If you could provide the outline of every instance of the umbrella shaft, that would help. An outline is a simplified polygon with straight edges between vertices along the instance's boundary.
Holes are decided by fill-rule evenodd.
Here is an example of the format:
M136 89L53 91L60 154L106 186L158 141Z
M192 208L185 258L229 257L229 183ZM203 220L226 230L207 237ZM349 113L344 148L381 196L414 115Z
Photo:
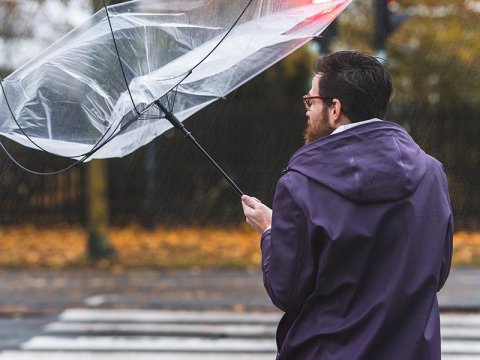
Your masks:
M194 145L198 148L203 155L216 169L225 179L231 186L240 196L244 195L244 194L241 190L230 178L224 171L215 161L203 148L196 140L191 134L191 133L187 131L188 135L184 135L191 140Z
M207 152L197 141L193 136L185 127L181 121L171 112L161 104L161 103L158 99L156 102L160 109L165 115L165 117L172 125L183 133L185 137L192 141L192 142L202 154L215 168L224 178L230 185L240 196L244 195L240 188L235 184L225 172L215 161Z

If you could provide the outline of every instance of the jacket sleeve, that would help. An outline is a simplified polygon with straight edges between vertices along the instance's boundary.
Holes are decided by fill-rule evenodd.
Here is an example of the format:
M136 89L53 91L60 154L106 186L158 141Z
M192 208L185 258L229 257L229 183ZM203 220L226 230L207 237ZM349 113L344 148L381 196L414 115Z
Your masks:
M290 188L286 176L283 176L278 183L273 204L272 228L263 234L261 243L262 255L262 268L265 288L273 303L280 309L286 312L299 310L305 300L305 293L309 293L308 285L300 279L306 278L301 273L309 270L302 266L302 261L306 247L306 215Z
M450 271L452 258L453 248L453 216L451 216L449 222L447 233L445 238L444 249L441 267L439 279L439 283L437 291L442 289L448 277Z
M448 277L450 271L453 252L453 239L454 229L453 216L451 202L449 195L448 187L448 183L446 175L444 171L443 165L441 165L442 169L442 183L445 199L448 204L448 208L450 212L449 220L444 242L444 247L442 260L437 291L442 289Z

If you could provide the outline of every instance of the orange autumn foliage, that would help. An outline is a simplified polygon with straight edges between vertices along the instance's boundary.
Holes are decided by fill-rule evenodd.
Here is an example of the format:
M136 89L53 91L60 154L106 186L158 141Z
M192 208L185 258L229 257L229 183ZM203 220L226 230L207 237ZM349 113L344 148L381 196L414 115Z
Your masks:
M453 263L457 265L480 265L480 232L468 232L463 231L455 233L454 238L454 244Z
M138 226L132 226L120 228L111 228L109 232L110 239L117 252L116 257L111 260L104 260L94 264L88 262L85 256L87 231L80 227L63 226L56 228L42 228L30 225L21 226L0 228L0 267L42 267L55 268L97 266L118 269L136 267L167 268L192 267L224 267L259 268L261 256L259 242L261 237L246 226L235 228L208 228L190 227L170 229L158 228L153 231L148 231ZM454 250L453 265L480 264L480 232L457 232L454 238Z
M151 232L137 226L130 226L122 228L112 228L109 232L110 239L117 252L115 259L98 262L96 266L121 267L190 267L196 266L207 267L250 267L259 265L260 259L259 235L247 227L233 228L199 228L189 227L172 229L158 228ZM87 233L85 229L78 227L41 228L30 225L19 227L10 227L0 228L0 239L2 251L0 253L0 267L44 267L61 268L71 266L91 266L85 258Z

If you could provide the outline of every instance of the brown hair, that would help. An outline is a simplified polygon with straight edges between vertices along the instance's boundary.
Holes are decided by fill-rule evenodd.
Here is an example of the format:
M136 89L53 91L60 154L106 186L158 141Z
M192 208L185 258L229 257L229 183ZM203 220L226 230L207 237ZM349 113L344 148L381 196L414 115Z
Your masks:
M392 86L391 77L383 65L375 58L365 53L353 51L340 51L320 58L315 62L314 69L315 73L321 75L319 82L319 90L322 97L338 99L342 106L342 111L347 118L352 122L357 122L374 118L384 118L389 100L393 90Z

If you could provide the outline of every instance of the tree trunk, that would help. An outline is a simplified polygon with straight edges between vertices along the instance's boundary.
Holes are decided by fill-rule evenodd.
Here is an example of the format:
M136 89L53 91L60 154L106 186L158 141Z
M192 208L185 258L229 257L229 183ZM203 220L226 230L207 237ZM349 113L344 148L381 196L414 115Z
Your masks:
M107 164L105 160L92 160L87 165L87 211L88 233L87 254L89 259L94 260L113 257L115 254L115 250L110 241L108 236L109 216L109 204L107 191L108 177ZM103 0L92 0L95 13L103 7Z
M87 210L88 214L87 218L88 224L88 257L93 260L111 257L116 253L109 240L108 233L109 214L107 190L107 169L105 160L92 160L87 165L87 189L88 203Z
M145 177L145 186L143 204L142 225L149 230L154 230L156 225L156 214L157 192L157 165L156 152L157 148L155 139L145 147L145 161L144 165Z

